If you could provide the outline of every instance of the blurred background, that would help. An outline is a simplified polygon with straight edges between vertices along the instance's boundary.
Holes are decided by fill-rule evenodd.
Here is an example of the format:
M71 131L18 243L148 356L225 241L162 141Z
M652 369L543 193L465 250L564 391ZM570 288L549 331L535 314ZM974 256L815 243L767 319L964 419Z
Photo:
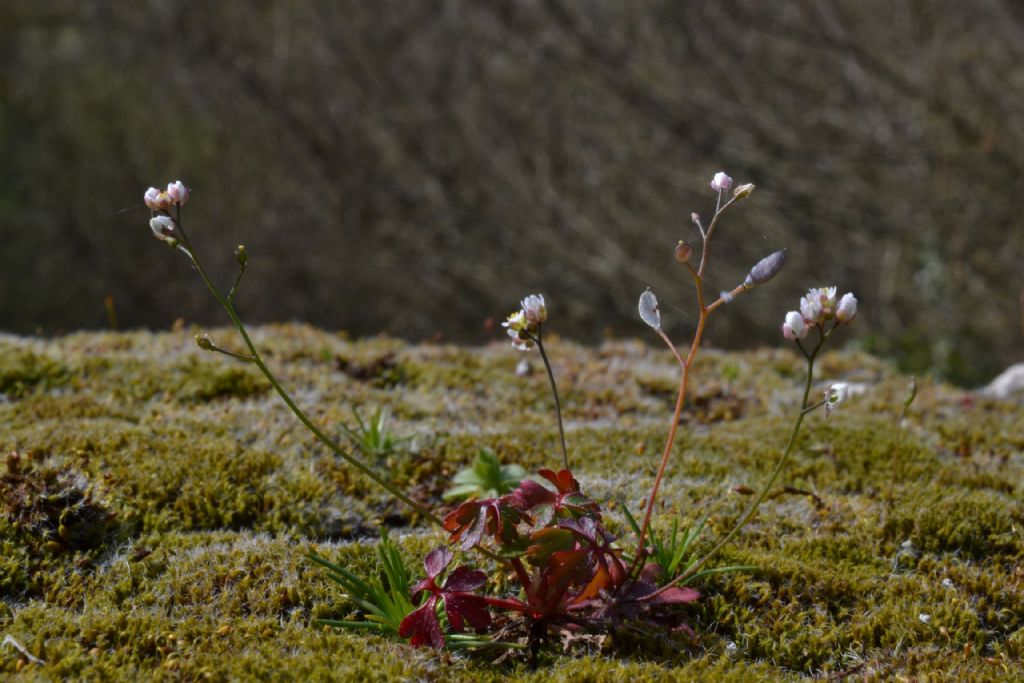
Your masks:
M120 328L168 328L178 318L206 325L227 322L185 261L152 239L142 192L180 178L193 189L185 223L204 260L227 286L234 276L234 245L246 243L251 264L237 305L247 322L299 320L334 330L478 344L502 337L499 323L526 293L543 292L549 301L551 331L580 341L650 335L635 314L638 295L649 285L659 296L667 329L683 344L696 320L690 278L672 256L678 239L699 240L689 213L710 217L715 200L707 184L719 169L759 189L725 219L716 237L709 287L732 288L761 256L787 247L787 266L772 284L741 297L713 318L706 338L720 348L782 343L778 325L807 287L834 284L862 302L852 343L896 360L908 372L932 372L961 384L979 384L1024 355L1024 228L1024 4L1013 0L720 1L394 0L196 1L4 0L0 10L0 330L33 334L109 328L108 296Z

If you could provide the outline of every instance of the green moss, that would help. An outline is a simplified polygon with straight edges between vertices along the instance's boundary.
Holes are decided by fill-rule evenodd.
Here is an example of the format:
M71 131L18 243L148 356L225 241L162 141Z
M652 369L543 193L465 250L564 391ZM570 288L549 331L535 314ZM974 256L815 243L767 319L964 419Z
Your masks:
M1017 406L980 400L925 380L905 426L895 425L907 381L877 359L858 353L827 354L817 377L869 383L867 393L854 397L828 420L811 414L777 492L715 563L757 565L757 573L711 577L697 586L705 596L687 611L698 637L692 648L638 643L621 634L565 655L551 648L535 673L517 661L496 665L474 656L443 658L377 637L314 628L312 619L348 617L353 607L304 555L312 549L359 572L371 572L377 528L386 523L412 564L443 539L305 433L251 366L200 353L187 330L165 334L77 334L55 341L5 339L0 371L7 402L0 403L0 449L21 454L41 470L68 473L83 497L39 509L34 529L9 511L0 518L0 625L46 664L31 664L10 647L0 651L0 677L17 679L156 680L554 680L559 681L786 680L835 674L855 679L1022 680L1024 519L1024 420ZM329 430L359 409L390 408L394 433L415 436L409 455L379 465L436 508L451 476L485 447L529 469L558 466L560 456L547 379L537 357L511 353L504 344L477 349L409 344L384 338L354 342L303 325L259 327L254 337L298 402ZM654 522L660 530L713 511L701 543L705 549L737 519L750 499L729 492L736 485L758 486L766 479L788 436L804 365L801 357L785 350L742 353L702 352L693 372L691 393ZM618 500L638 511L662 453L680 370L665 351L633 342L611 342L593 350L554 338L548 346L562 390L571 463L586 491L607 504L608 527L628 537ZM112 525L86 525L99 533L50 551L44 543L68 521L90 487L93 503L114 514ZM217 342L234 349L230 330L213 330ZM517 361L533 363L531 375L515 375Z
M62 362L46 354L40 354L8 344L0 344L0 393L16 399L21 398L35 389L45 390L61 386L68 381L68 369Z

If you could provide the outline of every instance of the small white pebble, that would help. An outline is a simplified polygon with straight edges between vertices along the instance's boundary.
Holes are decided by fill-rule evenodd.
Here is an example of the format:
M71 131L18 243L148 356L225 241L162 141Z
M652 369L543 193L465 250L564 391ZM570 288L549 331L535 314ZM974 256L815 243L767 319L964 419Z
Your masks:
M941 584L943 587L950 588L955 588L956 587L952 580L948 578L946 578L942 580Z
M737 646L735 642L730 641L726 644L725 648L726 652L730 654L734 654L737 650Z
M931 619L931 614L921 613L918 616L918 618L921 623L928 624Z

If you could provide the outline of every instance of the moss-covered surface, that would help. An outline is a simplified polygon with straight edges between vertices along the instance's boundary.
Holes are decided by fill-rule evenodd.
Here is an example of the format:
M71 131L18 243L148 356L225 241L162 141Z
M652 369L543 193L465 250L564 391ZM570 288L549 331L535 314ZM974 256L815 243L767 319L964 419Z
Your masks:
M569 654L549 652L535 673L516 662L494 665L480 658L436 654L377 637L315 628L312 619L350 614L336 587L303 558L311 549L364 572L371 568L374 530L384 523L412 559L442 538L318 445L298 424L253 368L196 349L188 332L164 334L78 334L50 341L0 336L0 488L5 508L0 518L0 629L45 663L33 663L10 644L0 649L0 677L30 680L396 680L786 680L812 676L921 680L1024 680L1024 412L1019 404L989 402L926 380L902 430L895 424L907 382L877 359L852 353L825 355L819 377L863 383L864 390L828 419L810 416L782 483L805 492L774 497L718 562L757 565L756 575L727 575L708 580L689 618L699 636L689 649L613 647ZM346 338L300 326L270 326L256 329L256 340L300 404L331 433L358 408L390 407L395 431L416 436L409 450L378 464L435 507L449 477L485 446L529 468L557 464L559 456L546 379L537 357L527 377L513 372L522 355L502 345L473 349ZM736 485L759 486L785 443L799 391L803 360L783 349L729 355L708 350L700 357L657 523L665 526L678 514L685 523L714 508L705 543L726 530L746 500L729 492ZM609 527L621 530L620 501L636 508L650 483L663 443L678 375L666 351L633 342L610 342L594 350L554 339L549 344L562 389L571 460L587 493L611 505ZM230 346L231 334L223 329L212 336Z

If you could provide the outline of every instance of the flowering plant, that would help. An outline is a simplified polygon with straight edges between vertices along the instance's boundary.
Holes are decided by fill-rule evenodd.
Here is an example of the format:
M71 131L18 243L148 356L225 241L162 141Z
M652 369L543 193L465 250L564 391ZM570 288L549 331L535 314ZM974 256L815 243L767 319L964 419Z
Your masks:
M180 181L171 182L164 191L149 187L143 198L152 212L150 226L155 238L185 253L216 300L223 306L248 350L240 354L220 347L207 334L195 337L200 348L255 365L298 419L320 442L424 518L447 532L446 543L433 549L423 561L424 578L413 585L409 569L385 537L379 556L390 584L367 582L315 554L311 559L324 566L370 616L368 622L325 622L343 626L370 624L420 645L439 649L455 642L483 646L496 642L485 637L462 638L467 627L479 633L512 632L520 626L535 663L540 646L556 631L559 635L609 632L628 622L636 628L673 626L688 632L680 607L700 599L700 592L688 584L712 573L747 570L751 567L706 567L716 553L750 521L774 484L791 453L804 417L820 406L830 415L851 393L848 384L829 384L820 402L809 403L815 359L828 338L857 315L857 298L848 293L837 299L835 287L811 289L784 318L782 335L795 343L808 362L803 398L790 438L769 479L734 526L706 552L696 556L694 546L708 516L680 536L676 525L670 537L658 538L651 528L651 518L672 453L691 372L710 315L739 296L770 281L785 264L785 250L774 251L755 264L741 283L713 298L706 291L709 245L725 212L754 193L752 183L733 187L733 179L719 171L709 184L716 195L714 212L706 227L697 213L690 215L702 241L698 250L684 240L675 245L675 259L687 268L694 284L698 316L693 338L684 356L663 330L657 297L649 288L640 295L638 309L641 319L663 339L680 366L679 386L665 446L639 523L626 508L625 513L635 537L625 542L609 533L600 503L586 495L571 469L554 372L544 346L543 332L548 320L547 302L542 294L527 295L503 324L514 348L525 351L537 348L544 362L553 396L563 461L561 470L540 469L535 478L523 478L521 469L501 466L494 456L482 457L469 475L458 474L451 498L471 497L440 517L324 433L300 408L270 370L239 317L233 303L249 260L244 245L235 249L239 270L227 295L214 284L197 255L182 222L181 207L189 198L189 189ZM454 546L463 553L476 552L495 568L495 583L503 586L510 577L516 588L496 597L479 592L489 584L487 573L455 560ZM353 442L364 455L373 454L384 439L363 434Z

